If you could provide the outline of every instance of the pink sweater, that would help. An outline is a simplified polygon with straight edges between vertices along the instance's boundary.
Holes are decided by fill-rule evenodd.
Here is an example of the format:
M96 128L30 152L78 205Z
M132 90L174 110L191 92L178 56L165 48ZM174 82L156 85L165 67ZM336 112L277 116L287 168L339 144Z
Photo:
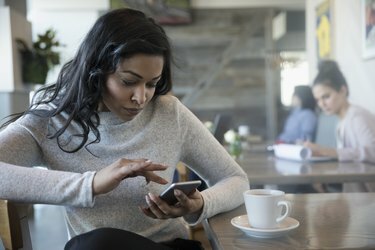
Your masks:
M337 143L338 147L337 152L339 161L361 161L375 164L375 115L363 108L351 104L343 120L338 124L337 135ZM344 191L375 191L375 182L373 183L362 183L344 184Z
M360 107L351 104L345 117L338 125L338 134L337 141L338 149L337 149L339 161L361 161L370 162L375 164L375 115L364 109Z

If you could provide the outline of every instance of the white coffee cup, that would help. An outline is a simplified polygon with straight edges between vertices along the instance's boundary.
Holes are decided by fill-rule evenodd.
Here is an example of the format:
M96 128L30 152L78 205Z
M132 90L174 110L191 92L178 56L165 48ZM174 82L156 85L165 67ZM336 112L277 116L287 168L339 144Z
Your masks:
M259 189L254 189L252 190L248 190L243 193L249 224L254 228L264 229L268 229L277 228L280 222L281 222L289 216L291 211L291 203L285 200L285 193L279 190ZM283 207L285 208L282 215Z

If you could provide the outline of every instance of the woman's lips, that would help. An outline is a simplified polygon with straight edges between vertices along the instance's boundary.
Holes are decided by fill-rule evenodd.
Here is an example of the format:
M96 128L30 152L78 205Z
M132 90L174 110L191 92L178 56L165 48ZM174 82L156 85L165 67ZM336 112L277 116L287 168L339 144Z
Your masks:
M125 111L129 114L133 116L137 115L138 114L142 111L142 109L132 108L124 108Z

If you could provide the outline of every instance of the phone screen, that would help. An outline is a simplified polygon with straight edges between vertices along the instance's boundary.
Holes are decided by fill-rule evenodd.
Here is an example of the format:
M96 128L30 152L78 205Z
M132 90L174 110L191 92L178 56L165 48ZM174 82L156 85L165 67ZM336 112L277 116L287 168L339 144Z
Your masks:
M170 205L172 205L178 202L178 201L174 195L174 189L176 189L180 190L186 194L187 195L195 191L195 190L201 183L200 179L195 181L190 181L184 182L172 183L168 188L164 190L160 196L163 200L164 200Z

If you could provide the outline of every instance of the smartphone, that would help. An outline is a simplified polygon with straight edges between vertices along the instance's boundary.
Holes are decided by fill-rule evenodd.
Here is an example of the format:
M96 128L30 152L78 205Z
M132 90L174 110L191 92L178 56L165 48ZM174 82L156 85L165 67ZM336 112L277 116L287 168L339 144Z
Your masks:
M197 180L193 181L181 182L173 183L160 194L160 198L161 198L166 201L169 205L173 205L178 202L174 194L174 189L182 190L180 191L184 192L184 194L188 195L195 191L196 188L201 185L201 181L199 180Z

